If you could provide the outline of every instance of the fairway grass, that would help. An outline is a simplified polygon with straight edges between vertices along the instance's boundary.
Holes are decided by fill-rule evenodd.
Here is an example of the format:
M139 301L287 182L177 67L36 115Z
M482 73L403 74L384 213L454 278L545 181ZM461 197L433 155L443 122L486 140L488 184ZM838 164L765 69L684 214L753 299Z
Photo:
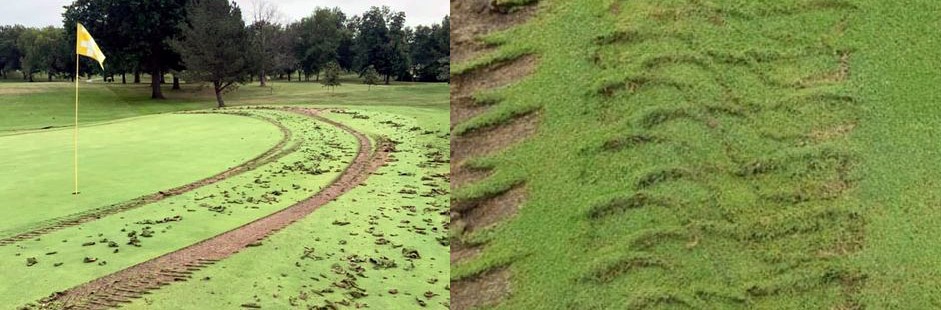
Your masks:
M82 128L80 140L80 195L73 195L73 130L57 130L0 136L0 186L0 213L0 236L8 237L34 227L41 222L117 203L205 178L240 164L268 150L283 137L278 127L259 119L230 115L190 115L170 114L134 118Z
M228 106L286 104L371 106L375 105L440 107L449 104L444 94L448 92L448 85L443 83L430 84L397 82L391 86L381 85L369 87L351 76L343 80L343 85L334 89L321 87L317 82L291 82L274 80L269 83L269 87L260 87L256 84L244 85L225 95ZM80 83L80 122L92 123L137 116L170 112L207 109L215 107L214 96L211 89L192 84L182 84L182 90L173 91L168 84L163 87L166 100L150 100L150 85L136 84ZM31 130L49 127L72 126L74 110L74 84L65 82L38 82L34 83L0 83L0 131L0 135L13 131Z
M26 305L54 292L64 290L220 234L287 207L314 194L335 179L351 161L358 147L354 137L338 128L314 121L306 116L280 111L259 110L242 112L260 115L277 120L293 132L289 146L299 145L297 151L255 169L202 188L76 226L64 228L31 240L0 248L0 275L8 282L18 285L0 287L0 305ZM27 267L27 258L35 258L39 263ZM238 117L225 115L208 115L224 119ZM131 244L134 239L140 240L139 247ZM219 153L218 148L203 154ZM193 117L198 115L176 115L180 117ZM86 258L96 259L86 263Z
M256 305L266 309L337 307L343 308L406 309L447 309L449 268L446 250L448 195L420 196L436 188L448 188L443 176L448 173L446 162L434 162L436 153L439 161L448 151L446 109L395 107L370 107L368 111L352 109L345 113L324 113L323 116L350 126L375 138L386 137L398 142L392 161L369 178L366 183L303 219L266 239L259 246L249 248L225 260L194 273L189 281L172 285L125 306L130 309L233 309L243 305ZM411 259L403 255L403 249L415 249L421 258ZM416 194L400 193L408 189L415 190Z
M938 1L922 0L901 4L882 1L863 1L859 10L867 14L854 17L849 33L859 44L858 57L854 59L853 87L865 100L866 113L853 140L855 148L860 151L866 164L860 168L860 198L867 202L866 249L859 254L855 264L869 276L861 289L862 303L869 309L941 309L941 238L941 203L941 156L941 94L937 87L941 82L941 41L937 40L938 20L935 14L941 7Z

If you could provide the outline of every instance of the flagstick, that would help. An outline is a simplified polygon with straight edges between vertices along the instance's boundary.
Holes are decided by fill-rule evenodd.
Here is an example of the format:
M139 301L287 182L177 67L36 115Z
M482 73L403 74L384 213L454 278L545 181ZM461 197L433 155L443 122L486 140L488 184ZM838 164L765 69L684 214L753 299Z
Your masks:
M79 55L80 54L76 53L76 60L75 83L75 124L73 136L74 148L74 190L73 195L79 195L78 176L78 122L79 94L78 90L79 80Z

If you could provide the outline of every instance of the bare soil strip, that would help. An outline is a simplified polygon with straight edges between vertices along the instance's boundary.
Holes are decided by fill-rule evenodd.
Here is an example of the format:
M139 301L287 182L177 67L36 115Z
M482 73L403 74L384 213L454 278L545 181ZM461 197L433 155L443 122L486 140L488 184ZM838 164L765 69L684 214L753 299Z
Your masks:
M509 120L502 124L479 129L457 136L452 135L451 148L451 191L466 185L484 179L493 172L489 169L474 169L464 166L466 159L496 153L535 134L541 114L534 112ZM494 49L478 41L479 36L506 29L530 18L537 12L535 5L523 7L508 14L493 7L489 0L451 0L452 18L457 21L452 28L452 57L456 57L456 62L465 62ZM451 99L451 128L485 112L489 107L474 100L473 95L479 91L507 86L533 73L538 59L531 54L511 60L499 62L452 78ZM498 223L514 215L525 198L525 187L519 186L504 193L476 201L451 201L451 222L464 228L462 235ZM451 309L467 309L498 304L509 294L511 272L507 265L470 278L450 282ZM458 237L451 241L451 265L474 259L485 250L485 244L465 244Z
M498 268L469 279L460 280L452 283L451 298L451 310L465 310L485 306L495 305L510 294L510 290L509 283L511 275L509 271L505 268ZM457 290L453 289L456 286L461 288Z
M185 281L191 277L192 273L227 257L306 216L321 206L326 204L364 182L373 172L386 163L393 145L384 142L373 153L370 140L363 134L344 125L319 116L317 110L297 108L289 108L293 112L303 114L347 131L358 139L360 148L358 154L342 175L329 186L308 199L280 211L214 237L174 252L156 258L81 285L63 292L56 293L40 301L40 308L71 309L103 309L117 307L161 287L177 281Z
M477 70L453 77L450 96L452 104L451 115L452 127L482 113L487 109L487 105L481 105L473 99L474 93L480 90L492 89L507 86L533 73L538 59L530 54L512 60L495 63Z
M459 63L472 59L490 50L487 46L476 40L481 36L493 32L503 30L520 23L532 17L536 11L534 6L523 7L511 14L502 13L491 5L490 0L451 0L450 7L454 21L451 31L452 37L451 43L452 61Z
M97 220L103 217L141 207L145 205L157 202L167 198L183 194L205 186L214 184L231 177L254 169L258 167L277 160L297 150L293 148L285 148L292 136L292 132L283 125L270 118L242 113L226 113L229 114L259 118L278 126L282 133L282 139L273 147L262 154L246 162L208 178L178 187L150 194L120 203L70 215L46 221L34 229L11 236L0 239L0 247L35 238L61 229Z

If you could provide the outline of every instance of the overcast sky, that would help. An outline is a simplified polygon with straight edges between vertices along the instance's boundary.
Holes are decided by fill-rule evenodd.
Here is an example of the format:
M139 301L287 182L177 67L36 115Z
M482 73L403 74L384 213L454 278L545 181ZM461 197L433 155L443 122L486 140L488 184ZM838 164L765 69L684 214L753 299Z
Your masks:
M450 9L448 0L267 0L276 6L286 19L293 21L309 15L313 12L314 8L319 6L332 7L339 7L350 16L360 14L372 6L389 6L395 10L405 12L407 17L407 24L413 27L417 25L426 25L440 22ZM63 6L70 4L73 0L7 0L0 8L0 25L21 24L27 26L62 26L62 20ZM242 9L246 20L250 19L253 0L236 0Z

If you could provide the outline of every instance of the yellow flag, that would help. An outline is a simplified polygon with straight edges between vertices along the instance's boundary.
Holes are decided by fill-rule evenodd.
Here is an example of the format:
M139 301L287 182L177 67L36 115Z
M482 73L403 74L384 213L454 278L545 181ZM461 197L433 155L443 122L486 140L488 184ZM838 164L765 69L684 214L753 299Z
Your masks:
M88 31L84 27L80 22L77 26L77 41L76 52L77 54L91 58L99 62L100 66L104 69L103 64L106 58Z

